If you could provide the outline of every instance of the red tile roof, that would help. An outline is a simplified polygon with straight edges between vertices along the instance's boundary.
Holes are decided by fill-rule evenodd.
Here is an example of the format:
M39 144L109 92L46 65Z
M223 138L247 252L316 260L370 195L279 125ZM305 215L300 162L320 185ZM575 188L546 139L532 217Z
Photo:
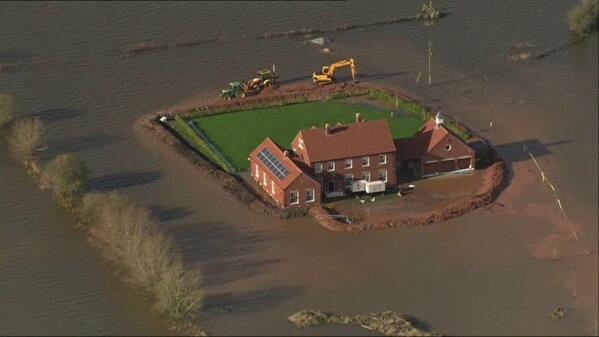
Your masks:
M270 177L277 181L279 186L284 189L294 181L303 173L302 171L291 158L285 156L283 150L275 143L271 139L267 137L264 141L253 150L250 154L252 161L258 164L262 170L271 173ZM290 173L281 181L275 174L272 174L271 170L263 164L261 160L258 159L257 154L265 148L269 149L276 159L278 159Z
M443 139L449 134L449 135L453 136L443 125L437 126L434 118L430 118L412 138L406 138L396 139L395 142L397 149L397 158L400 160L409 160L422 158L425 154L431 150ZM457 140L461 142L461 140L454 136Z
M419 159L423 157L426 153L429 146L427 145L430 143L431 133L429 132L425 134L417 134L412 137L406 138L394 139L397 150L397 160L410 160Z
M328 136L324 127L301 130L300 133L304 141L305 151L310 162L318 162L323 161L357 157L382 153L395 152L396 150L386 119L332 126L330 128Z

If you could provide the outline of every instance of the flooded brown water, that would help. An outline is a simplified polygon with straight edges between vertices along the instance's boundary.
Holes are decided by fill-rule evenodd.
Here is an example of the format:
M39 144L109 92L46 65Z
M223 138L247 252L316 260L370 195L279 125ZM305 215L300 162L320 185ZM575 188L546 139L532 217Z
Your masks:
M430 28L414 22L330 34L332 53L323 55L316 45L303 45L303 39L238 39L244 34L250 37L290 29L335 27L347 23L361 23L414 14L422 5L418 1L361 3L339 3L203 3L0 3L0 63L14 64L14 70L0 73L0 91L16 97L19 116L40 116L46 124L48 149L42 156L45 161L59 153L71 152L82 158L93 173L92 188L103 191L116 189L153 208L168 234L177 240L190 267L202 267L207 295L201 326L215 334L360 334L364 331L346 326L297 331L285 318L292 312L308 308L344 312L395 310L416 316L444 334L596 334L597 300L597 122L597 34L546 58L516 65L505 60L511 44L528 41L540 49L559 47L571 41L564 14L575 1L500 1L439 2L451 14ZM324 64L353 55L362 80L394 85L442 108L493 141L515 171L511 186L499 200L506 206L478 212L444 223L420 228L342 236L326 232L306 218L285 222L253 214L159 143L133 131L132 122L142 114L198 97L212 97L230 80L247 78L258 68L275 63L284 80L303 80ZM151 314L148 302L129 288L73 225L73 220L37 189L1 149L0 160L0 334L167 334L158 317ZM526 144L557 189L571 223L579 228L580 243L559 245L560 260L534 258L536 248L553 250L555 237L572 241L560 228L561 215L550 190L543 186L533 164L521 148ZM218 37L222 42L148 52L127 59L125 50L137 42L172 45L182 37ZM425 74L427 40L433 40L433 86L413 87L419 71ZM567 309L568 315L560 321L549 320L548 313L558 305ZM579 247L589 250L590 256L571 253Z

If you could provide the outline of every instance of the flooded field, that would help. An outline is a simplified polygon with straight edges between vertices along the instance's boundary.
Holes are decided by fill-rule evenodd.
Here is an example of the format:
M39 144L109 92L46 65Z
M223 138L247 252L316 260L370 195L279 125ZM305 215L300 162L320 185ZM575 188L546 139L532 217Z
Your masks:
M39 116L46 125L47 148L43 160L68 151L80 157L92 171L91 189L101 191L118 190L151 207L180 248L190 268L202 268L206 295L201 326L213 334L272 334L276 335L363 334L364 330L348 326L298 330L286 320L289 314L304 309L354 313L392 310L415 316L443 334L597 334L597 172L598 168L597 35L558 51L543 59L514 64L507 60L512 44L529 43L540 49L557 48L570 42L565 13L576 1L496 1L439 2L439 7L450 13L431 27L415 21L327 33L332 51L327 54L301 37L257 39L267 33L365 23L416 14L423 3L415 1L348 2L269 3L98 3L80 4L49 2L0 4L0 64L11 66L0 73L0 91L15 97L18 116ZM359 80L395 86L441 108L495 143L514 172L510 186L499 198L502 205L440 224L404 230L347 235L331 234L305 218L283 221L253 213L158 142L132 126L136 118L149 112L216 95L229 81L250 78L257 69L275 64L282 81L305 81L323 65L348 57L356 59ZM149 301L130 289L74 226L74 220L40 192L1 147L0 160L0 334L168 334L159 317L151 314ZM174 47L178 41L217 37L216 41L184 47L158 48L132 56L126 51L139 43ZM562 201L568 220L564 220L552 191L544 185L523 144L533 153ZM415 88L418 72L427 73L427 41L433 41L431 88L423 81ZM568 311L563 320L551 320L547 314L559 305Z

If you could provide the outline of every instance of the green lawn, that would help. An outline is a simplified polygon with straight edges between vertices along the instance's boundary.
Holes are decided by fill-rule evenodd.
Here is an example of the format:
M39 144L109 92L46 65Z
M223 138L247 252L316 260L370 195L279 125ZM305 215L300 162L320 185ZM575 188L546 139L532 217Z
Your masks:
M291 142L299 130L309 128L313 125L321 128L327 122L333 125L339 122L346 124L354 121L355 112L360 112L362 117L371 120L387 118L391 132L394 138L410 137L418 130L422 123L419 118L411 116L390 118L390 111L366 105L347 103L335 101L325 101L289 105L219 114L194 119L195 123L201 128L212 142L237 169L246 170L248 166L247 158L250 152L267 136L283 147L290 148Z

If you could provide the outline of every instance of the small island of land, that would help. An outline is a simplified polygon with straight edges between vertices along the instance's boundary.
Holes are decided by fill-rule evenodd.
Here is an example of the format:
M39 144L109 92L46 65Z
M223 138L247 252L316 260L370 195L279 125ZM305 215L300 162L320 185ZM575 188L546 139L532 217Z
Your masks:
M285 218L310 214L317 223L332 231L360 232L364 230L419 225L442 221L490 204L507 182L506 166L489 143L447 115L395 90L364 84L335 83L323 87L303 84L291 84L266 88L257 94L242 98L208 101L192 106L178 107L143 117L141 124L212 178L216 179L240 201L256 211Z

